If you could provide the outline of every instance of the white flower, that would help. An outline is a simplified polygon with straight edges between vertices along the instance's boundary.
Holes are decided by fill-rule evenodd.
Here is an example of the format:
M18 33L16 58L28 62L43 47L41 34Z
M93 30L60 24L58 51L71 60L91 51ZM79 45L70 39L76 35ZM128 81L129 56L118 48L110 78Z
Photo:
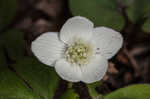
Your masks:
M59 34L55 32L48 32L43 34L34 41L32 43L32 50L35 56L42 62L50 66L54 67L56 71L61 78L72 82L76 82L81 81L87 83L92 83L102 79L107 70L108 64L108 59L109 59L115 55L121 47L123 42L123 39L121 35L117 32L109 28L104 27L100 27L94 28L93 23L89 20L83 17L77 16L76 17L70 18L63 26Z

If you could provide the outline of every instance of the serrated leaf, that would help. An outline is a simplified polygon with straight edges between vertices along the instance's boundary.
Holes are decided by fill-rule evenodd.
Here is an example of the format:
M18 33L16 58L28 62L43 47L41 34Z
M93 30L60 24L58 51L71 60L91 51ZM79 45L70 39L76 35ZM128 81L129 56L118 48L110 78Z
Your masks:
M24 50L25 52L24 45L25 44L24 37L24 33L17 30L10 30L5 33L2 34L4 35L1 35L2 42L5 48L5 50L7 50L9 57L13 60L19 59L23 57L24 55Z
M32 90L28 87L27 86L19 77L17 77L15 73L11 71L8 68L4 67L6 68L1 68L0 71L0 99L40 99L40 97L38 95L34 94Z
M0 0L0 31L9 24L10 24L16 13L17 5L17 1L15 0Z
M122 88L107 95L106 95L104 99L149 99L150 97L150 85L148 84L136 84L138 85L133 85L123 88Z
M127 13L129 17L129 18L132 22L136 23L136 21L142 19L146 17L150 17L150 12L149 14L150 10L150 0L125 0L127 4Z
M150 18L147 20L146 21L143 26L144 27L142 27L145 32L149 32L150 34Z
M119 7L117 0L70 0L70 7L73 14L73 15L78 16L78 15L83 16L88 18L94 22L95 26L105 26L110 27L117 30L123 29L122 28L124 24L124 21L122 16L121 15L118 11L118 7Z
M63 95L63 97L62 95L60 99L79 99L79 97L77 93L72 89L68 89Z
M89 93L92 98L93 99L103 99L103 96L96 91L96 87L99 87L100 86L100 82L94 82L96 83L89 84L87 85Z
M36 59L32 58L26 58L22 59L16 62L18 63L14 65L14 67L18 74L26 80L24 81L27 81L36 93L43 97L45 99L53 99L54 93L55 95L55 91L58 86L59 82L59 78L56 73L54 69L55 68L52 68L41 63Z

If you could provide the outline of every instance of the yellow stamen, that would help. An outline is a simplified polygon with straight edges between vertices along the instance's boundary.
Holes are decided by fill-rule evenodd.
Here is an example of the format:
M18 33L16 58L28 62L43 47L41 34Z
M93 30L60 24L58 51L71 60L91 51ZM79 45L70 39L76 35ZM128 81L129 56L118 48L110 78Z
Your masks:
M66 52L66 58L68 62L73 63L80 65L87 64L91 58L93 50L90 44L88 43L86 43L80 40L76 40L76 41L72 43L72 44L67 47Z

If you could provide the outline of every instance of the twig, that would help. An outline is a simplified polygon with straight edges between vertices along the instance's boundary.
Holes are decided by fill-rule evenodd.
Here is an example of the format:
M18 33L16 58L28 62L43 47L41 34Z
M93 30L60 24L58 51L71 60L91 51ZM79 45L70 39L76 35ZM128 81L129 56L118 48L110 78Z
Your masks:
M125 46L123 50L123 51L125 55L126 55L130 62L132 67L134 68L135 72L135 76L138 77L142 74L141 73L139 66L134 58L129 52Z

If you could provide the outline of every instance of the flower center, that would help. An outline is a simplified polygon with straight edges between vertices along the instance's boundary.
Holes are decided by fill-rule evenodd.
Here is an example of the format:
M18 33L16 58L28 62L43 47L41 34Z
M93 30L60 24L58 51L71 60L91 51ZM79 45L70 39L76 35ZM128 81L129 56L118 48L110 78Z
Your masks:
M91 48L90 44L83 42L80 40L77 41L68 46L66 50L66 58L68 62L73 63L80 65L87 64L89 61L92 55L92 46Z

